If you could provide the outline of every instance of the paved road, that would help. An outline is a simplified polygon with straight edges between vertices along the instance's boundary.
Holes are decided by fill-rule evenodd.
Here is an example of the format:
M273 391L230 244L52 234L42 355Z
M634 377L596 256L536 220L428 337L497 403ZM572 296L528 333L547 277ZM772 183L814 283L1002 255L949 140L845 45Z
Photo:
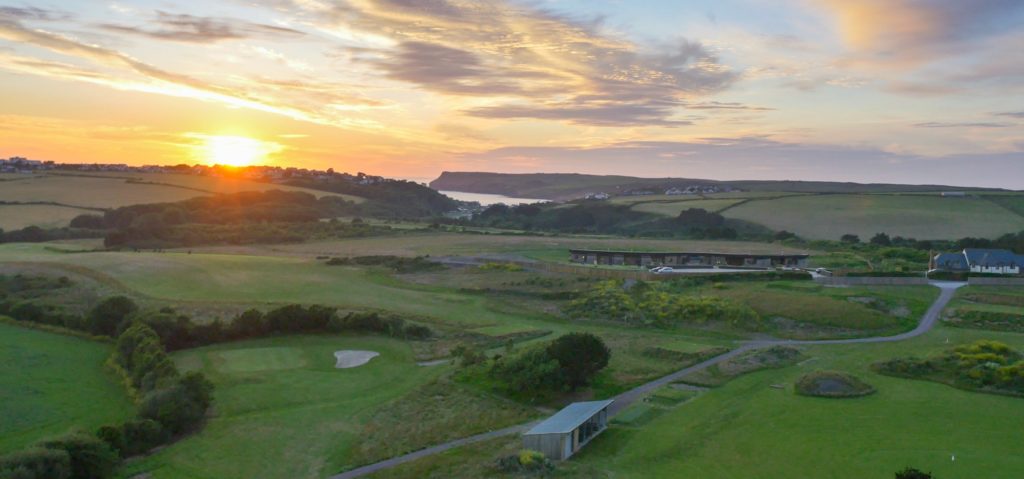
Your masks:
M360 477L380 470L389 468L424 457L436 454L461 446L519 433L526 431L539 421L523 424L459 439L427 448L372 464L353 469L331 477L328 479L350 479Z
M815 345L872 343L900 341L916 337L930 330L937 322L942 311L955 294L956 289L967 284L955 282L931 282L933 286L940 288L941 294L929 308L915 329L907 332L892 336L828 340L764 340L745 342L739 347L721 355L714 357L639 386L615 397L614 402L609 408L609 414L613 416L644 396L663 386L679 380L688 375L737 356L751 350L778 345ZM536 421L455 440L345 472L331 477L330 479L352 479L428 456L446 451L456 447L520 433L527 430L537 423Z

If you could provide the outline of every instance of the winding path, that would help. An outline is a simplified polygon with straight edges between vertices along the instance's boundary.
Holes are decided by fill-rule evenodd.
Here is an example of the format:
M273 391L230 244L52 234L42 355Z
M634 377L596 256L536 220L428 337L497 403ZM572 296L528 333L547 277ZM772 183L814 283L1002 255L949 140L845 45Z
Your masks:
M744 342L741 346L728 352L636 387L615 397L614 402L609 408L609 414L614 415L648 394L661 387L677 381L690 374L722 362L751 350L778 345L817 345L873 343L902 341L922 335L931 329L937 322L942 311L953 297L956 290L967 284L958 282L930 282L941 290L940 295L928 309L915 329L898 335L861 338L825 340L765 340ZM539 421L534 421L451 441L379 462L367 465L332 476L328 479L352 479L396 466L458 447L501 437L522 433Z

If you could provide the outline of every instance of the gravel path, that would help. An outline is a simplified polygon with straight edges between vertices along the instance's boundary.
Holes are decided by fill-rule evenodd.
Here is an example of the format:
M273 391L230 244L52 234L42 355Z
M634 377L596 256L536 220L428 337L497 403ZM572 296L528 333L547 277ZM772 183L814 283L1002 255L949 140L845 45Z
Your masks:
M722 362L751 350L778 345L810 345L855 344L902 341L919 336L930 330L937 322L942 311L954 295L956 290L967 284L956 282L931 282L933 286L940 288L941 293L922 318L917 327L911 331L892 336L828 340L763 340L746 342L736 349L644 384L614 397L614 402L609 408L609 415L613 416L641 398L661 387L676 381L690 374ZM446 451L456 447L520 433L527 430L539 421L536 421L455 440L376 463L363 466L331 477L328 479L352 479L428 456Z

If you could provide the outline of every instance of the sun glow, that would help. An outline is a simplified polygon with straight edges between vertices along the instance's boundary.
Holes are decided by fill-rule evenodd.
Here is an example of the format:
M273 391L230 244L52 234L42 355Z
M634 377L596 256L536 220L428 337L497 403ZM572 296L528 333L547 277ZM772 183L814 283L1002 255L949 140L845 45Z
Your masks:
M283 149L281 145L273 142L267 142L251 138L238 136L205 136L201 136L202 142L199 153L205 163L240 167L254 165L265 162L268 156Z

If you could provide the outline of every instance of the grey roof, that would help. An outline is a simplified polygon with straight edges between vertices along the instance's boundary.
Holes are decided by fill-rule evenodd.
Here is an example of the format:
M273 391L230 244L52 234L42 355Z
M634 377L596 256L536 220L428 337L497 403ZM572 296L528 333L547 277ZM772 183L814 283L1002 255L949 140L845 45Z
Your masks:
M569 405L547 419L535 426L524 434L527 435L561 433L566 433L571 432L603 409L612 404L613 400L604 400L602 401L576 402Z
M973 266L1006 266L1019 265L1024 262L1024 257L1017 255L1010 251L1003 249L965 249L964 252L968 262Z
M937 268L954 271L969 269L965 255L962 253L942 253L935 256L935 263Z

